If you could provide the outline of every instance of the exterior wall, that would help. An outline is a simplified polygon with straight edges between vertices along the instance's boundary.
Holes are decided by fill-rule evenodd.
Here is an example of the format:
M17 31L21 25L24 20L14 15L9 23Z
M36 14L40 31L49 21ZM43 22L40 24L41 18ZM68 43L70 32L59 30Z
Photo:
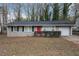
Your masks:
M22 27L19 27L19 31L17 33L16 29L14 32L14 26L13 28L13 32L11 31L11 27L8 27L7 30L7 36L10 37L14 37L27 36L33 36L34 34L34 32L32 32L31 27L24 27L24 32L22 32ZM26 29L26 30L25 31L25 29ZM26 31L27 30L29 31Z
M52 27L53 26L49 27L42 27L42 31L61 31L61 36L67 36L72 35L72 28L70 27L54 27L56 26Z
M33 33L32 31L32 27L24 27L24 31L22 31L22 27L19 27L19 31L17 32L16 28L15 30L13 26L13 32L11 31L11 27L7 27L7 36L10 37L23 36L33 36L34 34L34 32ZM40 31L61 31L61 36L68 36L72 35L72 27L42 27L42 30ZM34 30L35 32L36 28L34 28Z
M54 29L54 27L50 26L52 27L48 26L50 27L45 26L43 27L41 27L41 31L53 31ZM34 31L36 31L36 27L35 26Z
M55 30L54 27L42 27L42 31L51 31Z

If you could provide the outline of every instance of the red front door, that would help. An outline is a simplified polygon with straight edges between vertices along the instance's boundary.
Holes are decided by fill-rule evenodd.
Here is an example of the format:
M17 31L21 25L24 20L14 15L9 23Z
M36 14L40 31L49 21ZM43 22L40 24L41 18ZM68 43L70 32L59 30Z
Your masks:
M36 32L41 32L41 26L36 26Z

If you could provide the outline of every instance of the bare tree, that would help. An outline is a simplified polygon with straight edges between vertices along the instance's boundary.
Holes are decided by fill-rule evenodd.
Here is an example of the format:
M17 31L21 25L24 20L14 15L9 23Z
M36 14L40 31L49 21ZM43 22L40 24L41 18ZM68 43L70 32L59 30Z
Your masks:
M18 3L16 4L15 5L14 10L14 14L16 18L16 20L19 20L17 21L21 20L21 5L22 4Z
M6 24L7 26L7 12L8 14L7 8L7 4L5 3L3 4L2 5L2 13L3 17L2 15L3 18L1 28L1 33L4 33L7 29Z

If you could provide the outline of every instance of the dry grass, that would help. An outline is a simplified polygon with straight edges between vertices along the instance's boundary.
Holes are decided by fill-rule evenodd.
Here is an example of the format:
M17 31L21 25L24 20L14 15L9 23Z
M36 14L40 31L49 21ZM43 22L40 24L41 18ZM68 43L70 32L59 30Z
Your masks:
M21 55L25 56L23 55L27 56L31 55L29 56L40 56L38 55L42 56L46 55L44 56L48 55L47 56L55 55L53 56L58 55L56 56L61 55L79 55L79 46L74 44L74 43L68 41L62 38L50 38L36 37L24 37L10 38L9 36L9 38L3 35L0 35L0 55L5 55L3 56L8 55L12 55L10 56L16 55L23 56Z

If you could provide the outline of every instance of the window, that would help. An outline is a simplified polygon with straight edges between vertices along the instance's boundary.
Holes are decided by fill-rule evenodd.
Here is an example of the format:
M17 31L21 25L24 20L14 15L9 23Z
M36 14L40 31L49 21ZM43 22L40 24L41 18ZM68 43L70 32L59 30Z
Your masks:
M15 25L14 30L14 32L17 32L17 27Z
M32 26L32 32L34 32L34 26Z
M19 31L19 26L17 26L17 31Z
M28 27L26 27L28 26L24 27L24 32L28 32Z
M12 25L11 30L13 33L13 27Z
M28 32L32 32L32 27L28 27Z
M23 25L22 30L24 33L24 27Z

